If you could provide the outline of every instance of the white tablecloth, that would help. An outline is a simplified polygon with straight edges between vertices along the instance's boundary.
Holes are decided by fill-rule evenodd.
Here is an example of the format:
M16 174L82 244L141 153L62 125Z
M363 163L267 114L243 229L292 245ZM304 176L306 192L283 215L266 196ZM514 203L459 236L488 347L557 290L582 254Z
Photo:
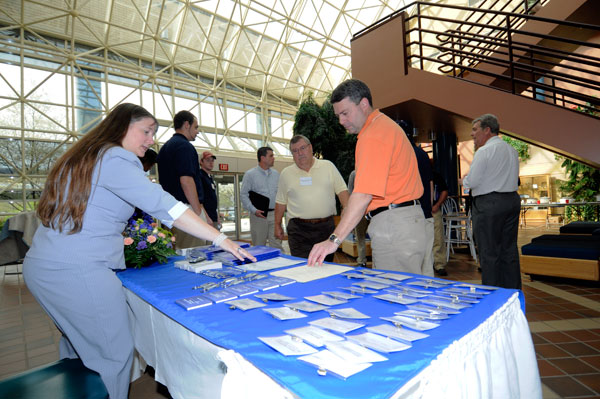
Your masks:
M505 304L480 325L462 338L449 346L426 368L397 392L393 398L516 398L531 399L542 398L540 379L533 344L526 319L520 307L519 297L516 292ZM125 290L131 313L131 325L137 350L147 363L155 368L155 379L168 387L170 393L174 398L239 399L288 399L294 396L234 351L221 348L191 332L151 306L129 290Z

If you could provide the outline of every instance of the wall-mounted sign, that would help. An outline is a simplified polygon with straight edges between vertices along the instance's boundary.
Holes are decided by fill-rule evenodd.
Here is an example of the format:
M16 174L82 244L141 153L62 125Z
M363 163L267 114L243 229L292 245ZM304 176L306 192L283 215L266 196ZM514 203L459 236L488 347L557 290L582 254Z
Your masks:
M219 170L222 171L228 171L229 169L228 164L219 164Z

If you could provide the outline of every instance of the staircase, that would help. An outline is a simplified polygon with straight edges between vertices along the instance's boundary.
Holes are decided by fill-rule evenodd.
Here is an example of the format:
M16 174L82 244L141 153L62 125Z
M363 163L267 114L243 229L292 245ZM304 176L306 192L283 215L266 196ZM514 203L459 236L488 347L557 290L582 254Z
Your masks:
M600 2L593 0L548 0L532 2L503 2L490 0L480 3L481 9L447 4L434 4L420 1L389 16L354 36L351 44L353 76L366 82L372 90L374 105L395 119L409 119L424 132L454 132L461 141L470 139L470 121L483 113L495 113L499 118L503 133L534 144L596 167L600 167L600 25L592 18L600 14ZM506 9L506 4L523 6Z

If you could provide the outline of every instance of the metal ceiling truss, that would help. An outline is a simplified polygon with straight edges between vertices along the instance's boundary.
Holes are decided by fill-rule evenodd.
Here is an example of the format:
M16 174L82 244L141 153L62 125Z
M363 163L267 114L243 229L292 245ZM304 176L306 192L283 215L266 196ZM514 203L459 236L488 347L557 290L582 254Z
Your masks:
M411 1L407 0L51 0L0 0L0 143L13 146L19 141L21 148L14 158L0 152L0 216L32 208L44 182L44 168L59 156L69 144L101 119L108 110L123 101L136 102L154 111L161 125L160 133L168 132L178 103L189 104L200 120L199 145L221 153L232 152L252 158L258 145L272 142L278 155L288 155L287 146L289 133L283 134L283 122L290 126L298 104L310 92L318 102L323 101L337 84L350 77L350 38L355 33ZM211 113L203 124L202 105L213 104ZM33 159L26 148L37 145L42 154ZM25 118L35 113L38 125L30 127ZM248 130L233 130L242 123ZM261 125L249 130L248 122ZM82 99L79 90L86 89L86 97ZM41 76L32 81L32 71ZM279 118L273 125L271 117Z

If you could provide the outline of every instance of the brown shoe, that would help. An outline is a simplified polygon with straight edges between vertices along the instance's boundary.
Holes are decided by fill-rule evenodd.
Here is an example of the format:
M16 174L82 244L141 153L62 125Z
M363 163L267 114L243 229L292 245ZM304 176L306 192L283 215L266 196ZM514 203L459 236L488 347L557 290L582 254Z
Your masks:
M435 274L439 275L440 276L448 276L448 274L445 268L439 268L441 269L436 269L434 270Z

